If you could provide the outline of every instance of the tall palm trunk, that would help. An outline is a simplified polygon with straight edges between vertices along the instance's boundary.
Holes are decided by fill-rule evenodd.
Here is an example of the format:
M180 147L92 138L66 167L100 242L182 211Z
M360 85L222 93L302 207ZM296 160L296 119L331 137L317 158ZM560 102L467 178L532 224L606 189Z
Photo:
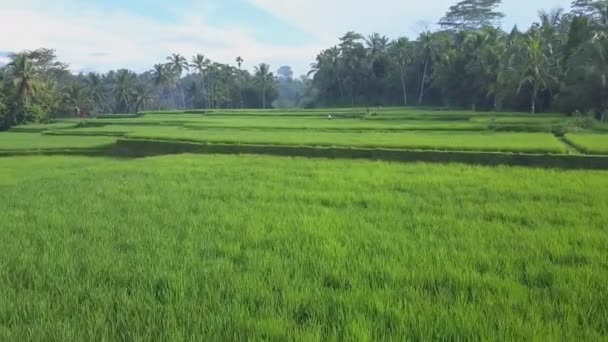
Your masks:
M239 89L240 105L240 109L243 109L243 102L242 85L242 80L243 79L239 80Z
M425 59L425 62L423 74L421 85L419 100L419 105L423 105L422 104L424 93L424 88L426 80L426 76L428 67L429 58L427 56Z
M336 72L336 75L339 86L340 93L342 98L344 97L344 93L341 79L338 72L337 74Z
M201 72L200 74L201 80L201 90L203 95L203 99L204 99L206 103L206 101L205 97L206 97L205 78L204 73ZM207 105L205 102L205 106Z
M266 107L266 82L264 82L263 87L263 93L262 100L263 108L265 111Z
M534 85L532 93L531 106L531 113L534 114L536 113L536 104L537 90L536 85Z
M403 66L400 66L401 78L403 90L404 104L406 107L407 105L407 98L406 83L405 79L404 70Z
M603 75L602 76L602 92L601 96L602 100L602 108L600 108L600 122L604 122L605 120L606 111L608 110L608 80L605 74Z
M185 109L185 98L182 84L181 80L178 80L178 85L180 90L182 102L182 109Z
M215 109L214 96L214 84L213 75L210 75L209 79L210 83L210 103L211 109Z

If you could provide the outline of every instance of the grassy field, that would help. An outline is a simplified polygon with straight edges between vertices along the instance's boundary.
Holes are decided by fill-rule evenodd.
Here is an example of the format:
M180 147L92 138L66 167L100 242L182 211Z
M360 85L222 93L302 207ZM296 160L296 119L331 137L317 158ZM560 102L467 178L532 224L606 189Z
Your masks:
M123 161L77 157L25 157L0 159L0 202L3 208L0 233L0 340L289 340L293 339L396 340L442 339L455 340L604 340L608 335L608 258L608 179L606 172L474 167L459 165L394 164L362 161L333 161L251 156L182 156Z
M5 132L0 134L0 151L27 150L56 149L71 149L94 148L115 143L115 138L96 136L79 137L71 136L60 136L42 135L39 133L19 133Z
M566 135L565 139L580 150L590 154L608 154L608 134L591 134L587 133L585 134L570 134Z
M458 150L522 152L561 153L566 153L566 148L553 135L540 133L470 133L452 132L448 133L434 132L410 132L406 133L374 132L357 133L310 131L293 131L287 132L263 130L239 130L235 129L193 130L166 127L158 128L147 127L127 135L133 138L138 138L225 143L249 144L290 145L326 146L372 147L436 150Z

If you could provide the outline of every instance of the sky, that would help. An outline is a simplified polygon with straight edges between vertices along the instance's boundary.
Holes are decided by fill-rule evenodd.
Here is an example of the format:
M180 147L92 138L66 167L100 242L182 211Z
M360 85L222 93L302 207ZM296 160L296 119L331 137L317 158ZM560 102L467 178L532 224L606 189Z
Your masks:
M59 59L68 63L73 72L105 72L111 69L126 68L141 72L151 69L154 64L163 62L172 52L190 56L200 53L217 62L235 64L236 56L242 56L245 61L243 67L249 69L262 62L270 63L274 71L284 64L292 66L296 75L305 74L318 52L337 43L338 37L351 30L367 35L376 32L395 38L399 36L415 37L427 28L431 28L457 0L189 0L0 0L0 23L3 28L0 37L0 64L6 63L8 52L44 47L56 49ZM529 27L541 9L568 8L571 0L504 0L500 10L506 14L502 27L509 29L516 25L523 29Z

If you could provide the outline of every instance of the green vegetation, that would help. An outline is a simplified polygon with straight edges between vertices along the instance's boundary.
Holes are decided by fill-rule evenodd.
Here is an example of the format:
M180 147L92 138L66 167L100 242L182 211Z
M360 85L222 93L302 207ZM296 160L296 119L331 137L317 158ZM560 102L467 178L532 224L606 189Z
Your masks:
M608 154L608 134L592 134L587 133L583 134L567 134L565 137L566 140L577 148L586 153L591 154Z
M307 75L295 78L289 65L276 70L262 61L248 71L241 56L235 58L236 65L214 62L201 53L189 57L174 52L144 74L125 69L77 75L49 49L3 53L0 69L0 131L0 241L0 341L195 341L238 340L289 341L498 340L599 341L608 340L608 122L608 0L575 0L570 11L540 12L540 20L525 31L499 28L501 0L463 0L450 7L435 32L426 30L414 39L347 32L336 45L319 52Z
M116 139L108 137L93 136L89 137L60 136L44 135L36 133L0 133L0 151L29 150L62 149L70 149L97 148L113 144Z
M213 130L186 130L179 128L164 128L146 128L127 135L132 138L229 143L253 144L290 145L331 146L375 147L414 149L451 150L494 151L519 152L560 153L565 153L566 149L556 138L549 134L535 133L462 133L457 132L443 133L422 133L418 132L400 133L391 133L387 132L369 133L320 132L312 131L291 131L287 132L254 130L250 131L221 129Z
M340 37L337 45L319 52L307 75L295 78L291 67L283 65L275 72L269 64L259 63L250 70L243 69L244 58L235 57L236 65L211 61L202 52L190 57L174 53L141 75L126 69L112 70L105 74L71 75L67 64L60 62L51 48L9 54L10 63L0 68L0 130L28 122L45 122L51 117L70 117L100 113L128 113L135 118L138 111L148 112L154 109L212 115L219 110L230 109L243 116L304 115L299 108L320 108L317 114L354 117L373 116L379 108L416 104L431 109L462 108L496 112L511 111L586 113L602 122L608 107L608 62L608 19L608 0L577 0L570 11L540 12L538 21L525 31L515 28L509 33L496 26L501 0L463 0L450 7L440 22L441 30L421 32L414 40L404 37L390 38L375 32L367 36L351 31ZM537 126L510 126L510 130L541 132L559 132L560 117L538 119ZM495 123L518 125L523 122L516 118L495 117L480 121L493 127ZM345 109L325 109L321 107L357 107L356 113ZM267 108L280 108L282 112L260 112ZM105 115L107 119L125 116Z
M605 280L608 214L608 179L604 172L450 166L347 161L332 161L242 156L175 156L126 161L64 157L0 158L0 202L4 203L5 216L0 222L0 241L3 245L0 272L0 337L11 341L34 337L45 340L288 339L294 338L371 340L430 338L567 339L602 340L608 333L605 306L608 290Z

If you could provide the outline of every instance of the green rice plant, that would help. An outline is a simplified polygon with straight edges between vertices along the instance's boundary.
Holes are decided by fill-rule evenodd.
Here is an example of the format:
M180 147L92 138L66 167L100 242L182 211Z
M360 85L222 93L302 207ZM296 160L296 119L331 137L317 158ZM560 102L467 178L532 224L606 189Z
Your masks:
M63 149L68 148L97 148L109 145L115 142L115 138L99 136L88 136L84 137L64 136L42 135L38 133L10 133L0 133L0 151L27 150Z
M42 132L49 130L60 129L65 129L74 128L79 124L76 122L54 122L56 123L38 124L32 124L16 126L11 128L9 132L23 132L27 133L27 132L31 133Z
M591 154L608 154L608 134L586 133L571 133L565 135L564 139L578 149L586 153Z
M483 167L247 156L179 156L126 160L74 157L36 157L0 158L0 201L2 208L0 230L0 339L10 341L35 340L81 341L280 340L605 340L608 335L606 274L608 242L608 179L606 171L566 171L503 167Z
M405 133L383 132L358 132L288 131L289 132L277 131L251 130L252 131L222 129L210 130L190 130L172 127L147 127L126 136L132 138L159 139L183 141L248 144L300 145L315 146L338 146L371 147L435 150L468 151L466 150L482 151L544 153L567 153L566 147L550 134L532 133L488 133L474 132L470 133L460 132L409 132Z

